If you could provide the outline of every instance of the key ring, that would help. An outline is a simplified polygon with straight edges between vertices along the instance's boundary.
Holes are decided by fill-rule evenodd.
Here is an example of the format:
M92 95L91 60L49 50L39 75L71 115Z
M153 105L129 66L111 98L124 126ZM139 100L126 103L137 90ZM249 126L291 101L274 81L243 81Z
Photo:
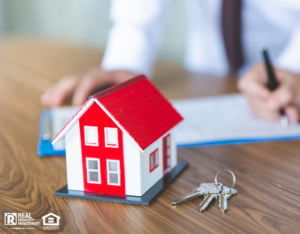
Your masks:
M236 182L236 178L233 172L227 169L223 169L219 171L216 175L215 180L215 184L218 185L217 178L220 172L225 171L229 172L229 174L230 172L233 178L233 183L231 188L233 188L234 187Z

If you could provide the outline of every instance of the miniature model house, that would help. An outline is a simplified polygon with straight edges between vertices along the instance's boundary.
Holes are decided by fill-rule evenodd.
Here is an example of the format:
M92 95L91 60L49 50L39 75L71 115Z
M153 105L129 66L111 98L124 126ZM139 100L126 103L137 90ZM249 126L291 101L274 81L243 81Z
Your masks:
M116 195L141 196L177 164L177 157L174 128L183 119L170 103L145 76L141 75L91 96L88 100L57 135L53 140L53 145L65 136L68 189L89 192Z

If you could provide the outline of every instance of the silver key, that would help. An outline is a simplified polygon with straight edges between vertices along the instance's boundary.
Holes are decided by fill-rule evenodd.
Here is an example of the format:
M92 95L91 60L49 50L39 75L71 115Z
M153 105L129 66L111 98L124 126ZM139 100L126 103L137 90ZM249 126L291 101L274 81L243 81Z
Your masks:
M198 197L210 194L219 194L222 190L223 184L220 183L219 182L217 186L215 183L202 183L198 188L194 190L190 193L183 196L171 202L172 205L176 205L184 202L189 201Z
M236 190L236 189L225 186L223 186L221 194L229 194L233 195L237 194L238 190Z
M220 211L224 212L228 210L228 199L233 195L237 194L238 190L232 188L226 187L228 186L223 186L222 192L216 196L218 196L218 202Z
M198 211L202 212L202 211L206 210L206 209L212 201L212 200L217 198L218 196L218 194L209 194L204 196L204 200L201 203L198 208Z
M224 211L228 210L228 199L229 199L231 195L229 194L222 194L218 196L219 210L223 212L226 212Z
M209 205L214 199L218 199L219 203L219 209L224 212L228 209L228 204L227 202L229 198L233 195L237 193L237 190L232 188L226 187L228 186L223 186L222 191L221 193L211 194L205 195L204 199L200 205L199 206L198 211L202 212L202 211L206 210L206 209Z
M186 201L191 200L200 196L204 196L204 198L200 205L199 204L198 210L201 212L207 209L207 208L211 202L215 199L217 199L219 203L219 209L224 212L228 209L228 200L232 195L237 194L237 190L233 188L236 182L236 180L235 176L233 172L227 169L222 169L216 174L215 179L215 183L206 183L200 184L200 187L194 190L190 193L175 200L171 202L172 205L176 205ZM220 183L218 183L217 178L220 172L223 172L221 171L225 171L230 172L233 178L233 183L231 188L224 186Z

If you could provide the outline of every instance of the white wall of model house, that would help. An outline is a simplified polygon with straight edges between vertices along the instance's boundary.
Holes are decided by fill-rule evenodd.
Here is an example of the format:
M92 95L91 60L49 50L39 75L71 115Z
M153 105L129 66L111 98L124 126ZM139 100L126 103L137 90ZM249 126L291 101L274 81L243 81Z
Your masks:
M140 161L141 159L140 154L140 150L138 146L134 141L128 134L123 132L123 148L125 176L125 194L128 195L137 196L141 196L141 177L140 173L141 169L141 165Z
M73 190L77 190L84 191L83 174L82 160L81 141L79 125L79 121L76 121L74 125L71 128L66 134L65 136L66 152L66 161L67 175L68 189Z
M163 153L162 151L163 139L166 135L170 134L171 138L171 168L177 165L177 152L175 138L175 132L173 128L172 130L166 133L147 148L142 152L134 141L125 133L123 133L124 157L126 188L126 195L137 196L142 196L146 192L156 183L163 177ZM158 148L158 161L159 159L158 167L151 172L150 171L150 154Z
M172 168L177 165L177 154L175 138L175 133L174 129L172 129L161 137L147 148L145 151L140 153L141 169L141 195L142 195L146 192L159 180L163 177L163 139L166 135L170 134L171 140L171 168ZM155 168L151 173L150 170L150 159L149 161L150 154L156 149L158 149L158 155L159 163L157 168Z

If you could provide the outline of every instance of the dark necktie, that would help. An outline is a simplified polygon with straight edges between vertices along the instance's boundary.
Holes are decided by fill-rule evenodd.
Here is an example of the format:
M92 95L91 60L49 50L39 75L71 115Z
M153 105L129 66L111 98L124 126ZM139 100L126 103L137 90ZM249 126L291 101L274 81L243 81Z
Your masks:
M241 12L242 0L222 0L222 18L221 16L222 24L222 29L223 39L227 56L228 61L230 68L230 72L235 73L242 66L243 62L243 58L241 40Z

